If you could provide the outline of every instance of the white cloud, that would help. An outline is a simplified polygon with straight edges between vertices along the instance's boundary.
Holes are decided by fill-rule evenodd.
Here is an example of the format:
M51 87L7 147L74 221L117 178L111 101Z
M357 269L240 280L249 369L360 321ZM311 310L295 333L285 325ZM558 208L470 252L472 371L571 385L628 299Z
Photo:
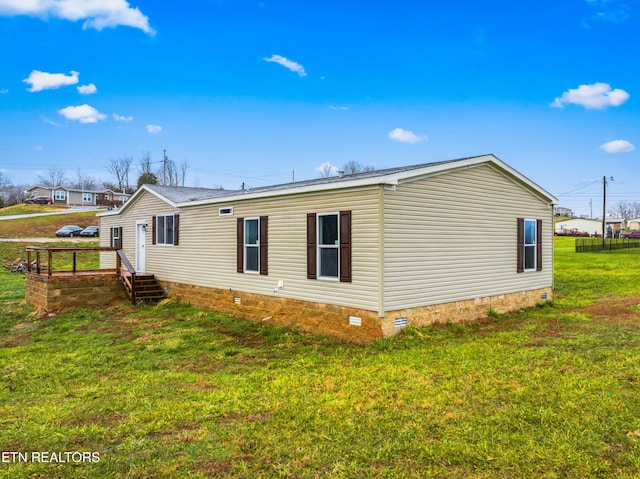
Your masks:
M553 103L550 104L551 107L563 108L565 104L576 104L588 109L602 109L611 106L619 106L628 100L630 96L627 92L621 89L612 89L610 85L606 83L596 83L588 85L579 85L577 89L570 89L562 94L562 96L555 98Z
M37 70L33 70L30 74L28 78L24 79L23 82L32 85L27 91L34 92L50 89L57 89L63 86L73 85L78 83L78 79L79 73L75 71L71 71L69 76L62 73L50 73Z
M91 83L87 85L78 86L77 89L80 94L89 95L89 94L93 94L97 92L97 87L92 83Z
M72 21L84 20L83 29L93 28L97 30L101 30L108 27L127 26L139 29L150 35L154 35L155 31L150 27L148 17L141 13L138 8L132 8L126 0L0 0L0 15L12 16L19 15L25 15L39 17L46 20L51 17Z
M586 0L586 2L589 12L583 21L582 25L587 28L590 28L592 21L598 21L614 23L623 23L631 17L631 8L626 1L620 0Z
M624 140L614 140L600 145L600 149L606 152L611 153L617 153L630 152L635 150L635 146L628 141Z
M121 122L129 122L133 120L134 118L131 116L122 116L114 113L113 115L113 119L116 121Z
M330 108L328 109L335 110L343 111L347 111L350 109L346 106L338 106L332 105L328 107Z
M301 78L307 75L303 66L296 62L288 59L279 55L273 55L267 58L267 57L263 58L264 61L276 63L288 69L293 72L296 72Z
M163 129L163 127L162 126L149 124L149 125L146 126L146 129L149 133L154 134L160 133Z
M59 124L50 119L46 117L42 116L41 118L44 123L49 125L57 127L60 126Z
M63 116L68 120L73 121L78 121L81 123L97 123L98 121L106 119L108 117L89 105L84 104L79 106L69 106L58 111L59 114Z
M422 141L427 141L427 136L417 136L414 132L400 128L396 128L390 132L389 131L388 137L392 140L404 143L416 143Z

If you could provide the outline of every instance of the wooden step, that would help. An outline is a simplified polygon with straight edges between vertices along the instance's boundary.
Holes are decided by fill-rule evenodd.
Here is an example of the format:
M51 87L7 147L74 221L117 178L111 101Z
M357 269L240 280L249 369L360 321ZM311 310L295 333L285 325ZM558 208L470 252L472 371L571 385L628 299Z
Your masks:
M162 288L155 278L154 274L142 274L140 275L136 275L135 280L135 301L133 300L131 291L125 286L125 288L129 297L134 303L140 301L158 301L163 299L166 297Z

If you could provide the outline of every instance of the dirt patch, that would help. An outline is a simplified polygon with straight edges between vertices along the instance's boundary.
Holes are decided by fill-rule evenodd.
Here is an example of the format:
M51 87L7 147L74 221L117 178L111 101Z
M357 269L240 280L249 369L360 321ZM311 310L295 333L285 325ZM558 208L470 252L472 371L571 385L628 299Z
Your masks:
M582 308L569 310L571 312L576 312L585 314L599 319L622 324L630 324L628 323L640 324L640 296L634 296L632 297L620 298L604 300Z

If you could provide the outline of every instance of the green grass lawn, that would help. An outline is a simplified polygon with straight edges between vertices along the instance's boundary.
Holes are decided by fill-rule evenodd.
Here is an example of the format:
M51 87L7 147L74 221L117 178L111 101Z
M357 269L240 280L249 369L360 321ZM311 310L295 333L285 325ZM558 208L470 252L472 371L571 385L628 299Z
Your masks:
M128 305L39 318L24 303L23 276L0 272L0 451L28 453L29 462L0 461L0 477L87 478L372 478L634 478L640 476L640 294L638 271L640 257L635 253L573 253L571 238L556 238L556 300L551 304L466 325L445 325L405 330L401 335L364 347L235 319L174 302L138 307ZM84 462L32 462L33 453L88 453ZM0 258L15 253L0 242Z

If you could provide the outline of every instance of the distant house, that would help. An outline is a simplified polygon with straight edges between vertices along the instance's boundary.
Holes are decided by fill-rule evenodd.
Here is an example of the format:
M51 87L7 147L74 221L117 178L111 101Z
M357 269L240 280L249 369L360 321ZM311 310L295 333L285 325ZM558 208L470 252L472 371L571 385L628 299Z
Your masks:
M640 218L635 218L637 219L632 219L627 221L627 228L630 230L640 230Z
M245 319L259 320L364 343L380 337L393 335L407 325L418 326L440 321L464 321L486 316L489 310L506 311L530 306L553 297L553 208L556 198L493 155L474 157L235 191L143 185L121 209L100 214L101 246L120 246L138 272L153 273L169 296ZM101 257L101 267L113 266L113 254Z
M562 235L572 235L578 233L586 233L591 236L600 235L602 232L602 221L594 219L572 218L574 219L561 220L555 222L555 233Z
M573 211L569 208L556 206L555 208L554 206L554 215L557 216L563 216L572 217L573 215Z
M111 207L119 207L129 199L132 195L125 193L118 193L109 189L101 190L86 190L63 187L34 186L26 191L28 197L45 196L52 198L54 204L66 206L88 206Z

